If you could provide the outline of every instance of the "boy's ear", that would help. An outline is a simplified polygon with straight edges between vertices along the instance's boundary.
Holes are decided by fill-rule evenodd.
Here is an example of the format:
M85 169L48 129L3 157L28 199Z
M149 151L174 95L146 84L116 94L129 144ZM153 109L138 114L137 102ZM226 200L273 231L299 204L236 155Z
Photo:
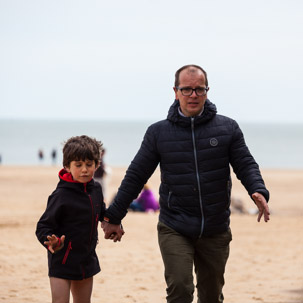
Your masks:
M65 166L64 168L69 174L70 172L70 171L69 167Z

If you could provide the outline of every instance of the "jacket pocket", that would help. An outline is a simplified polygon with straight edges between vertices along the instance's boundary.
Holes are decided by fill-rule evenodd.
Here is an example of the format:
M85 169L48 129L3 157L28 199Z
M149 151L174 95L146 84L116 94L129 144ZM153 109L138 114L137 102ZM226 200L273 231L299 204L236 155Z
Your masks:
M72 242L70 241L69 240L68 246L65 253L64 257L62 261L63 266L66 262L70 252L72 249L72 244L71 246Z

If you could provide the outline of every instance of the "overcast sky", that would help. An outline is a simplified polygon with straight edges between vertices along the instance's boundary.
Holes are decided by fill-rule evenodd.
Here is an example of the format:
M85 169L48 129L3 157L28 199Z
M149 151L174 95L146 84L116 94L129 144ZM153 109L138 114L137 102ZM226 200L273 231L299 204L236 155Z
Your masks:
M175 71L182 66L190 63L201 65L208 73L210 90L208 97L218 107L218 112L242 122L303 122L303 17L303 0L256 0L252 1L234 0L182 0L119 0L113 1L69 0L0 0L0 118L79 119L107 120L111 119L136 120L157 120L165 118L169 107L174 100L173 87Z

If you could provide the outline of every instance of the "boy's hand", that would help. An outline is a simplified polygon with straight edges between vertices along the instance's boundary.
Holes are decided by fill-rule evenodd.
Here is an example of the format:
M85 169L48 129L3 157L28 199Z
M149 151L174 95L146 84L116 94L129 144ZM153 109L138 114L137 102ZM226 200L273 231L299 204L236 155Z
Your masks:
M54 234L51 236L47 236L48 241L45 241L44 244L47 245L48 248L51 253L54 253L60 250L64 247L65 235L62 235L61 238L59 238L55 235Z
M121 241L121 239L125 232L124 231L122 225L111 224L105 221L102 221L101 226L104 232L104 238L113 240L114 242Z

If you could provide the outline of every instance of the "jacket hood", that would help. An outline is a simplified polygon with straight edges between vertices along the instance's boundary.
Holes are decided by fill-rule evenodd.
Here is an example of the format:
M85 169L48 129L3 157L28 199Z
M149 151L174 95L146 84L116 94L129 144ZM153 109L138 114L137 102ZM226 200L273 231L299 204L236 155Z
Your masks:
M67 182L76 183L80 183L80 182L73 180L73 178L71 174L72 173L67 172L64 168L60 170L59 173L59 177L62 181L63 180Z
M171 106L168 113L167 119L175 123L177 123L185 127L187 127L190 125L191 121L189 117L184 117L179 114L178 109L180 106L179 100L176 99L172 105ZM206 122L210 120L216 115L217 111L215 104L211 103L207 98L206 100L203 112L201 116L196 116L195 119L195 124L201 124Z
M87 183L83 183L73 180L71 173L67 172L64 168L59 171L59 177L60 181L59 182L58 187L72 188L76 189L77 188L82 191L83 190L87 191L86 190L94 186L95 183L93 178Z

